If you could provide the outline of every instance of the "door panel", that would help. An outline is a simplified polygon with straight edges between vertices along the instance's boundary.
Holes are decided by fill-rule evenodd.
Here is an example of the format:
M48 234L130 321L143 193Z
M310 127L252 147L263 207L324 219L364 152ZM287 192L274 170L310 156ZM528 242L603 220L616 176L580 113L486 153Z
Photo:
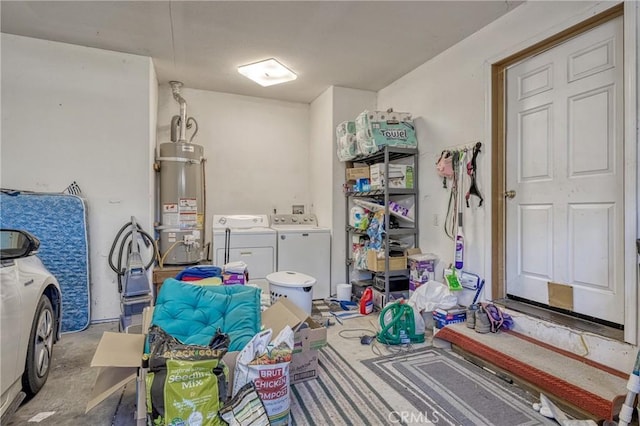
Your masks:
M1 383L1 390L3 394L22 375L25 359L18 360L21 344L21 332L23 328L20 323L22 316L22 311L20 289L21 285L18 274L18 267L12 259L11 261L1 261L4 263L0 267L0 312L1 316L0 320L2 343L0 346L1 352L1 357L0 361L1 365L0 375ZM3 404L7 401L2 400Z
M623 231L623 138L622 17L618 17L559 45L508 68L506 75L506 189L515 191L516 197L506 200L506 280L507 294L550 305L547 287L550 282L573 286L573 311L619 324L624 322Z
M552 105L545 105L528 111L521 112L519 123L518 150L520 154L518 163L519 167L519 182L527 181L529 182L543 180L548 181L552 179L553 162L552 151L552 140L551 135L553 111Z
M570 269L571 273L570 280L576 286L589 287L610 293L614 292L612 255L614 250L612 236L612 231L615 214L613 204L592 204L572 205L569 209L569 223L571 247L571 260ZM584 262L584 259L589 259L589 262ZM600 244L593 244L594 240Z
M241 248L231 248L229 251L229 262L242 261L246 263L249 276L249 281L259 279L265 279L268 274L275 272L275 263L276 255L274 247L243 247ZM215 265L224 265L224 248L219 248L215 250Z

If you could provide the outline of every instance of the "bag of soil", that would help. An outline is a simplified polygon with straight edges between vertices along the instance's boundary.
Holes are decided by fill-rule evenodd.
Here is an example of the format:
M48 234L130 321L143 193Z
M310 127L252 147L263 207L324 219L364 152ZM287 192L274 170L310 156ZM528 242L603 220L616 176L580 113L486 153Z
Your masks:
M148 334L149 344L148 372L146 377L147 393L147 411L148 423L155 426L165 425L170 426L194 425L201 426L217 426L226 424L219 416L219 411L226 398L228 382L228 370L222 361L229 344L229 337L218 330L208 346L188 345L182 343L157 326L152 326Z

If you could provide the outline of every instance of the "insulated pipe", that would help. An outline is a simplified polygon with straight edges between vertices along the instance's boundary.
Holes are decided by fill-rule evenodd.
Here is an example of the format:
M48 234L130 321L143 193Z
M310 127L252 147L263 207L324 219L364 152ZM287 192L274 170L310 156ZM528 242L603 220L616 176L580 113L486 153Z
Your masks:
M170 138L172 142L177 142L179 137L178 132L179 134L178 128L180 125L180 116L178 115L174 115L171 120L171 127Z
M174 99L178 102L180 106L179 129L178 143L186 143L186 127L187 123L186 102L184 98L180 94L180 90L184 84L178 81L170 81L169 83L171 87Z

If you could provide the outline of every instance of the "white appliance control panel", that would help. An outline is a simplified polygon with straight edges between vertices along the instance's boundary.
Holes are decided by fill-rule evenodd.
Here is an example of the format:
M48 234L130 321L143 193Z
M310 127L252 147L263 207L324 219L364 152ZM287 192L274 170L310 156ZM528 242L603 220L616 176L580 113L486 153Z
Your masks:
M268 215L213 215L213 228L216 229L233 228L237 229L256 228L265 228L269 227Z
M271 216L271 226L283 225L290 226L294 225L309 226L318 226L317 218L315 214L276 214Z

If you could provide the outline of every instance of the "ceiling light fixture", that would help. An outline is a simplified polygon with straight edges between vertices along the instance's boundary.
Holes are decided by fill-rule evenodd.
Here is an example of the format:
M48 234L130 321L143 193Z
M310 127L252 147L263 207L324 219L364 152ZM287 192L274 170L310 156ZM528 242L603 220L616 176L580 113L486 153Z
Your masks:
M283 83L297 79L297 75L292 71L275 59L271 58L266 60L238 67L239 73L252 80L264 87Z

